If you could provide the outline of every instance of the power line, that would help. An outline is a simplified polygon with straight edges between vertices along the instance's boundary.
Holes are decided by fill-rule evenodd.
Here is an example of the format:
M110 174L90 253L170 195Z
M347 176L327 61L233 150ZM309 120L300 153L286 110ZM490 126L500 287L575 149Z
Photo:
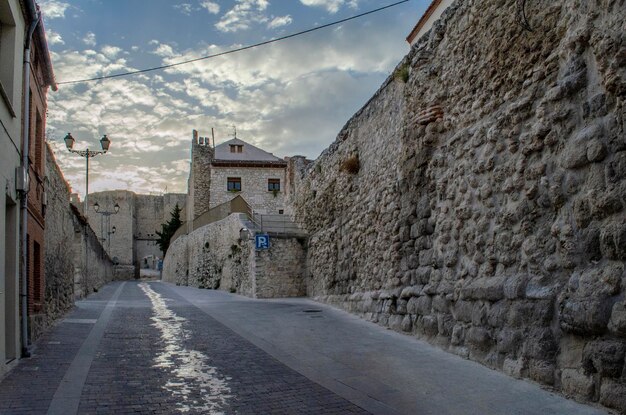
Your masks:
M191 63L247 50L288 39L326 28L369 15L397 6L411 0L402 0L391 4L356 15L319 26L270 40L218 53L188 60L183 61L171 64L116 74L84 79L58 82L57 85L81 83L90 82L109 79L127 76L170 68Z

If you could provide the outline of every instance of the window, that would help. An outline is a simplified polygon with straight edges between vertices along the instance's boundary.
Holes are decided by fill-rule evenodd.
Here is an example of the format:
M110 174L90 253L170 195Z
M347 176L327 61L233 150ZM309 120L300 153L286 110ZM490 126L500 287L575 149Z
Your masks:
M280 191L280 179L268 179L268 191Z
M242 153L243 149L243 145L230 145L230 152L233 153Z
M42 169L42 158L43 154L42 147L44 141L43 132L43 121L40 113L38 109L36 109L35 139L35 170L39 173Z
M15 94L19 89L15 82L14 75L15 77L16 57L15 51L17 46L16 35L15 20L8 2L0 2L0 62L3 62L0 66L0 100L4 101L9 111L14 118L16 115L13 108L16 103L14 102Z
M33 296L35 303L40 303L42 299L42 291L41 268L41 251L40 244L35 241L34 244L33 254L34 258L33 269L33 292L34 290Z
M241 178L239 177L230 177L228 178L227 179L227 190L230 191L241 191Z

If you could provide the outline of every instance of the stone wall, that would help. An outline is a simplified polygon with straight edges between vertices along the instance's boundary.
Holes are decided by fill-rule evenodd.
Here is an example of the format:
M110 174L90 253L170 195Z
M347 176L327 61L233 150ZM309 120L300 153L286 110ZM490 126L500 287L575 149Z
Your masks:
M214 156L214 150L207 139L203 138L201 143L197 131L193 130L191 153L191 161L190 174L188 182L187 216L190 220L194 219L209 210L211 178L209 174L211 166L211 162Z
M311 233L308 254L308 294L397 330L418 336L452 352L516 376L530 378L570 395L626 411L626 313L624 261L626 257L626 130L623 104L626 93L626 39L623 28L626 7L624 0L525 2L530 31L523 28L516 1L456 2L411 51L368 104L350 120L329 148L308 169L292 201L297 218Z
M284 199L285 173L285 168L265 168L243 167L219 167L211 166L211 177L210 192L211 196L209 209L233 199L237 195L242 196L255 212L271 214L278 214L280 210L284 210L285 206ZM239 192L232 192L227 190L227 179L230 177L240 177L242 190ZM275 193L268 190L268 179L280 179L281 191Z
M72 210L74 214L73 219L73 223L74 237L73 241L74 279L74 290L75 298L82 298L94 292L98 291L100 287L113 280L116 276L112 259L108 255L102 246L98 237L86 220L75 207L71 205Z
M181 236L170 245L164 261L163 280L172 283L203 288L220 289L252 296L252 286L249 267L250 241L240 241L239 234L240 229L245 226L240 214L232 214L227 218L202 227L187 235Z
M253 239L240 240L240 230L244 228L250 229L251 225L245 214L235 213L222 220L201 227L187 235L181 236L171 244L165 257L162 279L168 282L202 288L219 289L256 298L268 298L301 296L306 293L304 280L305 264L305 255L304 242L295 238L284 238L272 237L270 250L256 252Z
M43 318L33 330L35 337L74 306L74 260L76 254L73 250L74 231L73 220L74 215L70 208L70 189L57 164L51 149L47 145L46 158L48 185L46 190L47 198L45 238L44 266L45 272L45 296L42 313Z
M306 295L306 286L304 277L306 258L305 244L303 240L290 237L270 237L271 246L269 250L257 251L250 254L251 268L254 272L252 280L254 285L255 298L271 298L296 297Z
M114 190L89 194L89 208L88 213L90 224L109 255L117 263L116 270L116 279L126 279L136 277L136 270L144 257L151 256L162 258L162 254L156 242L157 238L156 231L161 231L161 224L171 219L171 213L177 203L181 209L181 220L186 220L186 194L169 193L162 195L145 195L123 190ZM104 215L96 212L92 209L95 203L99 203L100 211L113 212L116 202L120 207L118 214ZM115 226L115 233L108 234Z

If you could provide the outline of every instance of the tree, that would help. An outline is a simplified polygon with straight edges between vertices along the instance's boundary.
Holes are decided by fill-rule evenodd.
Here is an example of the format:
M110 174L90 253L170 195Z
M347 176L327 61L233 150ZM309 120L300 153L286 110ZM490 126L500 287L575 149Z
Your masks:
M162 232L156 231L156 234L160 237L156 241L160 248L164 255L169 247L170 241L175 232L181 227L183 223L180 218L181 209L177 203L171 213L171 219L165 223L161 224Z

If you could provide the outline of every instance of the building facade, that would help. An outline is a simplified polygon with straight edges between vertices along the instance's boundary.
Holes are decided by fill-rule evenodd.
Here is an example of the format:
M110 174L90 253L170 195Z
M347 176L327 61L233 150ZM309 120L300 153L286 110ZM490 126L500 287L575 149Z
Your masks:
M253 211L262 214L283 214L285 209L285 199L284 195L286 176L287 162L238 138L234 138L213 148L207 138L197 136L198 132L194 129L192 139L191 162L189 182L188 217L196 218L209 210L240 196L245 200Z
M30 60L30 78L28 96L23 97L24 101L29 100L29 105L23 107L28 109L28 113L23 116L29 116L28 131L29 185L27 201L27 213L28 211L26 249L27 253L28 293L28 308L30 337L37 337L37 327L43 327L45 294L45 280L44 263L45 217L47 201L46 190L47 183L46 176L46 147L45 140L47 105L47 94L51 85L55 88L54 77L42 21L40 21L33 35Z
M0 5L0 124L0 176L5 188L0 195L0 272L0 377L13 366L20 355L20 345L23 351L27 349L30 324L25 324L35 315L43 297L44 276L43 269L43 236L45 209L45 141L44 137L48 87L54 86L54 77L42 21L35 1L1 0ZM25 313L20 312L20 291L25 286L29 286L26 295L28 307ZM27 238L22 238L22 229L26 230ZM23 324L20 331L20 316ZM20 215L20 204L24 207Z
M21 162L22 82L22 57L26 22L18 0L3 1L0 4L0 122L2 126L0 130L0 179L4 188L0 195L0 269L0 377L14 365L19 355L19 315L18 311L19 297L19 231L20 227L18 199L18 183L17 176Z
M160 195L144 195L124 190L116 190L89 194L89 207L86 213L90 224L108 254L116 265L116 278L121 279L132 277L136 275L138 270L142 268L153 268L156 264L156 260L164 257L157 243L158 236L156 232L161 230L161 224L170 220L172 212L177 204L181 209L181 220L186 220L186 195L171 193ZM95 211L94 207L97 202L99 212ZM115 213L115 205L119 206L119 211Z

